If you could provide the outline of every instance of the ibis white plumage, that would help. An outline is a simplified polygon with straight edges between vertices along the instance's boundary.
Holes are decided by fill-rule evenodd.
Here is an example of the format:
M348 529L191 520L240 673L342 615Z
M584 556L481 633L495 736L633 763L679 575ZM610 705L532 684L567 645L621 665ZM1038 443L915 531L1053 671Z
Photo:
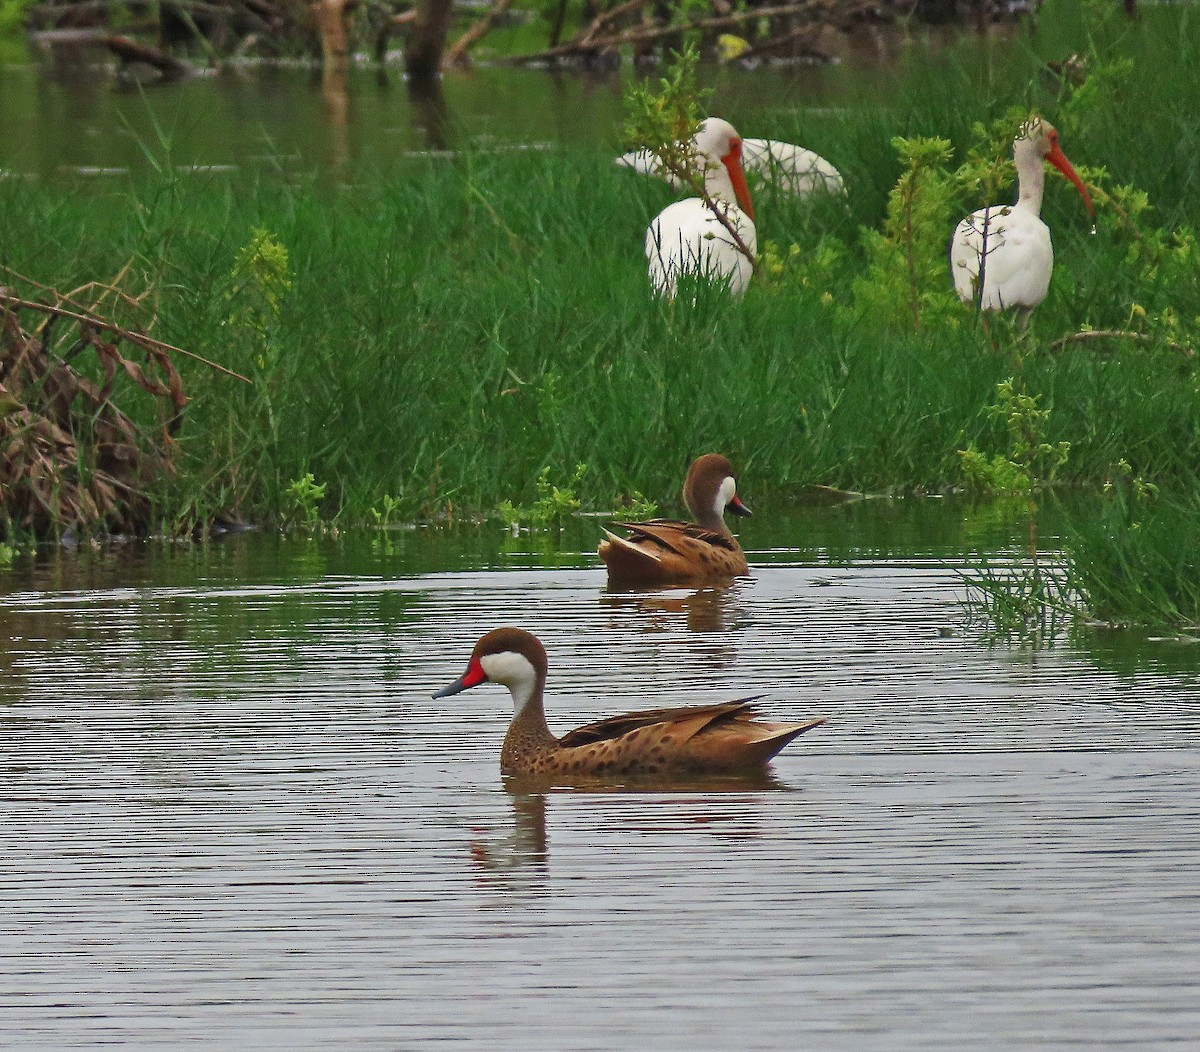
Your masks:
M841 194L844 190L844 181L836 167L815 152L787 142L757 138L742 138L742 164L749 179L757 178L797 197L806 198L817 193ZM664 171L657 157L649 150L627 152L616 159L616 164L644 174L662 177L678 190L682 184L676 176Z
M951 245L950 257L953 280L960 299L990 311L1015 309L1024 323L1030 312L1046 297L1053 267L1053 252L1049 229L1040 217L1045 175L1043 160L1052 164L1076 186L1092 216L1095 212L1088 191L1060 148L1057 132L1050 123L1035 115L1023 125L1013 147L1018 180L1018 199L1014 205L990 206L974 212L957 225Z
M671 204L654 219L646 233L645 246L651 284L658 294L675 297L680 276L693 275L725 284L735 296L745 291L753 272L752 259L757 250L754 215L742 163L742 141L730 123L715 117L704 120L694 141L697 159L703 165L705 189L712 205L700 196Z

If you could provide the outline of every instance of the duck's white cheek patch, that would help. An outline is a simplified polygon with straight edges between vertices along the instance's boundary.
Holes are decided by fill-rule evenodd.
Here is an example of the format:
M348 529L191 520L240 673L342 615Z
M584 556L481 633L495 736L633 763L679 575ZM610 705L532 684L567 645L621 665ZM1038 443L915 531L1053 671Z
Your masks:
M507 685L512 693L516 710L520 711L531 695L536 683L536 671L527 658L516 652L506 651L481 657L480 663L491 681Z
M733 476L727 476L722 482L717 494L714 504L714 509L718 516L723 515L725 509L736 494L736 485Z

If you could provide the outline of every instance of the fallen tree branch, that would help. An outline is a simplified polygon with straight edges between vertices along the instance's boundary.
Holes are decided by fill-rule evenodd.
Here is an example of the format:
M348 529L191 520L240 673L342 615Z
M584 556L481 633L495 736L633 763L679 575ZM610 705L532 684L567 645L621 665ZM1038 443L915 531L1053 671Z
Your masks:
M497 20L511 7L513 0L494 0L483 16L464 32L459 38L446 52L443 58L443 66L451 67L469 62L467 53L494 25Z
M126 36L108 35L100 39L109 50L125 61L130 62L141 62L151 65L160 72L165 80L177 80L195 73L189 64L172 56L157 48L136 41Z
M507 60L515 64L538 62L599 50L646 42L691 31L721 29L776 16L793 16L818 10L825 11L828 5L822 0L798 0L798 2L763 8L755 8L722 16L687 20L678 24L641 26L606 36L584 40L578 37L564 44L536 53L513 57Z
M590 24L573 38L571 42L577 42L582 45L588 44L600 29L610 23L615 22L624 15L635 11L648 5L653 0L624 0L626 1L598 14Z
M1120 330L1089 330L1071 334L1060 338L1049 344L1049 350L1059 350L1069 344L1091 342L1100 340L1123 339L1132 340L1136 342L1149 343L1156 342L1154 337L1147 334L1137 332ZM1167 341L1165 346L1188 357L1195 357L1195 351L1191 348L1173 341Z
M134 331L126 329L89 313L80 313L37 301L26 300L11 293L5 287L0 287L0 308L28 309L86 324L111 333L146 350L180 354L193 359L216 371L251 384L251 380L225 367L194 353Z

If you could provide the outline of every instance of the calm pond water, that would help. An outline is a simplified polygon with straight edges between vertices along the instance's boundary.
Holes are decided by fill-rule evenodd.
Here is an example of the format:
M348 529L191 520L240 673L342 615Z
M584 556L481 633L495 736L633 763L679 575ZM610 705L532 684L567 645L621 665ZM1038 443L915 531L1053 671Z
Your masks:
M579 522L558 549L493 529L420 530L312 541L248 534L210 545L112 548L18 564L0 577L0 1043L10 1047L168 1047L413 1048L435 1041L500 1049L996 1049L1190 1046L1200 1030L1200 647L1089 634L1038 653L988 643L964 626L958 566L977 545L999 552L1021 535L1012 513L930 500L790 511L759 504L744 533L755 573L731 588L610 594L590 552L598 524ZM652 791L521 794L502 785L497 758L511 703L499 686L435 701L429 695L461 672L476 636L501 622L533 628L550 650L549 718L558 730L625 709L767 692L772 716L831 719L782 753L771 785L684 785Z
M86 67L72 76L57 75L51 64L0 65L0 119L11 134L0 135L0 177L84 177L86 182L151 170L144 151L202 179L217 169L268 177L315 171L338 173L345 167L385 169L411 162L412 155L470 144L475 148L548 146L619 152L626 110L621 93L632 74L628 69L595 76L495 67L448 73L439 99L414 98L407 90L401 65L353 67L344 78L331 79L304 65L235 68L167 86L145 89L121 87L109 66ZM915 38L893 36L843 65L807 65L751 71L725 69L711 73L713 110L750 123L760 136L782 127L794 135L799 122L818 143L821 114L862 96L863 90L893 91L901 72L879 63L881 53L892 59L918 44Z

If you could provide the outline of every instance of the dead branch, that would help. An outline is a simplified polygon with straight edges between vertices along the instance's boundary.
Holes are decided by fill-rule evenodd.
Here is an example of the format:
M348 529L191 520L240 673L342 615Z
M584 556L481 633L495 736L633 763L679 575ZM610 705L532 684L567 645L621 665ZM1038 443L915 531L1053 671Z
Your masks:
M443 58L443 66L452 67L469 62L468 52L494 25L497 20L511 7L513 0L494 0L483 16L462 34L459 38L446 52ZM647 0L638 0L639 3Z
M701 30L717 30L776 16L791 16L827 10L825 0L798 0L796 2L770 7L753 8L723 16L693 19L678 24L639 26L606 36L586 39L578 37L564 44L532 54L514 57L508 60L516 64L539 62L578 54L615 48L628 44L639 44L690 31Z
M583 31L577 34L573 41L583 45L587 44L592 40L602 27L617 21L625 15L636 11L650 4L653 0L624 0L626 1L600 13Z
M251 384L251 380L227 368L191 352L155 339L137 331L126 329L106 320L87 313L80 313L15 296L4 287L0 287L0 308L18 309L28 309L90 325L98 329L110 332L122 339L140 346L147 351L180 354L193 359L219 372Z
M1089 330L1071 334L1055 340L1049 344L1049 349L1057 351L1070 344L1091 342L1103 340L1125 339L1145 343L1157 342L1153 336L1138 332L1119 330ZM1195 351L1191 348L1173 341L1166 341L1165 346L1188 357L1195 357Z
M189 64L178 59L157 48L137 42L126 36L110 35L100 38L106 47L125 62L143 62L157 69L162 75L163 79L173 81L188 76L194 75L194 71Z

